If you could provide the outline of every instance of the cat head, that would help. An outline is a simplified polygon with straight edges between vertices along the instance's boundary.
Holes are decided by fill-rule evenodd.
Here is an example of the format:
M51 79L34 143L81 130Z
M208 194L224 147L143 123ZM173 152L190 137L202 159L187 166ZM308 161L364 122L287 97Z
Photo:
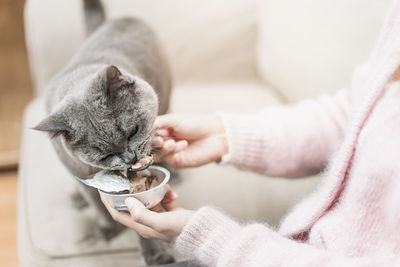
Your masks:
M50 115L43 120L33 129L48 132L52 138L61 138L62 143L68 154L91 166L103 169L121 170L132 164L150 152L153 127L158 108L158 100L153 88L146 82L140 78L129 74L123 74L116 66L109 66L96 74L94 78L87 82L84 89L80 89L78 94L71 94L64 98Z

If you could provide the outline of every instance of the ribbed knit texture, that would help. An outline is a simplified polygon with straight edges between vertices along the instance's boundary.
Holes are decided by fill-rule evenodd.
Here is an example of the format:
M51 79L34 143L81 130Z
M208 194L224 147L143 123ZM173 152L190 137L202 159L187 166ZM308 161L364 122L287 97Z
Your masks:
M211 266L215 266L218 259L231 240L240 229L240 225L235 222L224 215L213 209L208 207L200 208L184 229L181 235L179 235L176 241L176 248L183 254L193 254L196 258L203 259L203 263Z
M300 103L294 107L286 106L265 109L255 114L241 114L223 113L217 114L222 118L227 134L229 153L223 157L221 163L229 163L243 169L249 169L273 176L299 177L319 172L323 169L332 153L339 144L342 138L343 131L347 126L348 111L350 96L346 90L342 90L334 96L321 96L316 101L308 100Z
M325 178L319 188L292 210L282 223L278 232L262 224L239 225L211 208L201 209L187 225L177 240L176 245L180 251L212 266L395 266L400 263L400 88L398 70L400 63L400 1L396 1L388 14L376 46L367 60L354 74L350 90L342 90L334 96L324 96L314 100L302 101L299 105L268 108L255 114L241 114L223 113L219 115L223 121L228 140L229 153L223 157L222 164L232 164L242 169L256 171L271 176L301 177L319 172L328 166ZM209 240L218 245L211 246Z

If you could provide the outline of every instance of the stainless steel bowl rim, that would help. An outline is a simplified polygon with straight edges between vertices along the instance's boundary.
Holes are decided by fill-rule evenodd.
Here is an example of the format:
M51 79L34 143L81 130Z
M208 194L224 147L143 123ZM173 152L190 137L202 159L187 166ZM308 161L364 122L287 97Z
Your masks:
M165 176L162 182L157 186L148 190L136 193L121 194L117 194L106 192L102 190L98 189L98 191L101 191L101 193L112 196L117 196L121 197L128 196L137 196L146 193L156 190L161 187L167 184L170 178L170 173L167 169L163 167L157 166L151 165L153 166L149 166L148 169L156 169L164 173L165 175Z

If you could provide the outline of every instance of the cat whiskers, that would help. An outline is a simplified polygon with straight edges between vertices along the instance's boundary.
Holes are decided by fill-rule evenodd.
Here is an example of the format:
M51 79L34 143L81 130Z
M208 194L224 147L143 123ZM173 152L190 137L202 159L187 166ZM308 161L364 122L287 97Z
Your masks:
M147 150L145 154L150 155L152 151L152 145L148 145L150 141L151 143L153 138L152 134L151 136L150 134L145 141L144 140L142 150L146 149L147 147L148 152ZM145 151L141 151L143 152Z

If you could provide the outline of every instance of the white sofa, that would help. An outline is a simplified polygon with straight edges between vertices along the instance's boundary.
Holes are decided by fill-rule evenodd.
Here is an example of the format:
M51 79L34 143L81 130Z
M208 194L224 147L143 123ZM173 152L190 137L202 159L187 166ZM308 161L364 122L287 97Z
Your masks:
M371 49L390 0L319 0L229 0L106 0L105 4L108 17L135 16L147 21L157 33L166 49L174 75L174 85L171 112L212 113L218 111L252 112L262 107L291 103L326 92L333 92L348 85L354 67L363 60ZM18 230L19 261L21 266L143 266L139 251L136 234L130 229L108 243L95 237L92 226L97 217L90 207L82 212L73 209L69 198L75 182L58 160L46 136L28 129L44 118L44 107L41 95L46 84L55 73L62 68L84 40L84 30L81 0L27 0L25 11L26 39L36 97L26 109L19 174ZM181 170L182 181L172 187L180 194L180 205L192 209L205 205L219 206L239 221L263 221L276 226L289 208L309 191L314 189L319 180L317 177L291 180L279 178L270 178L247 172L239 171L232 167L211 165L199 168Z

